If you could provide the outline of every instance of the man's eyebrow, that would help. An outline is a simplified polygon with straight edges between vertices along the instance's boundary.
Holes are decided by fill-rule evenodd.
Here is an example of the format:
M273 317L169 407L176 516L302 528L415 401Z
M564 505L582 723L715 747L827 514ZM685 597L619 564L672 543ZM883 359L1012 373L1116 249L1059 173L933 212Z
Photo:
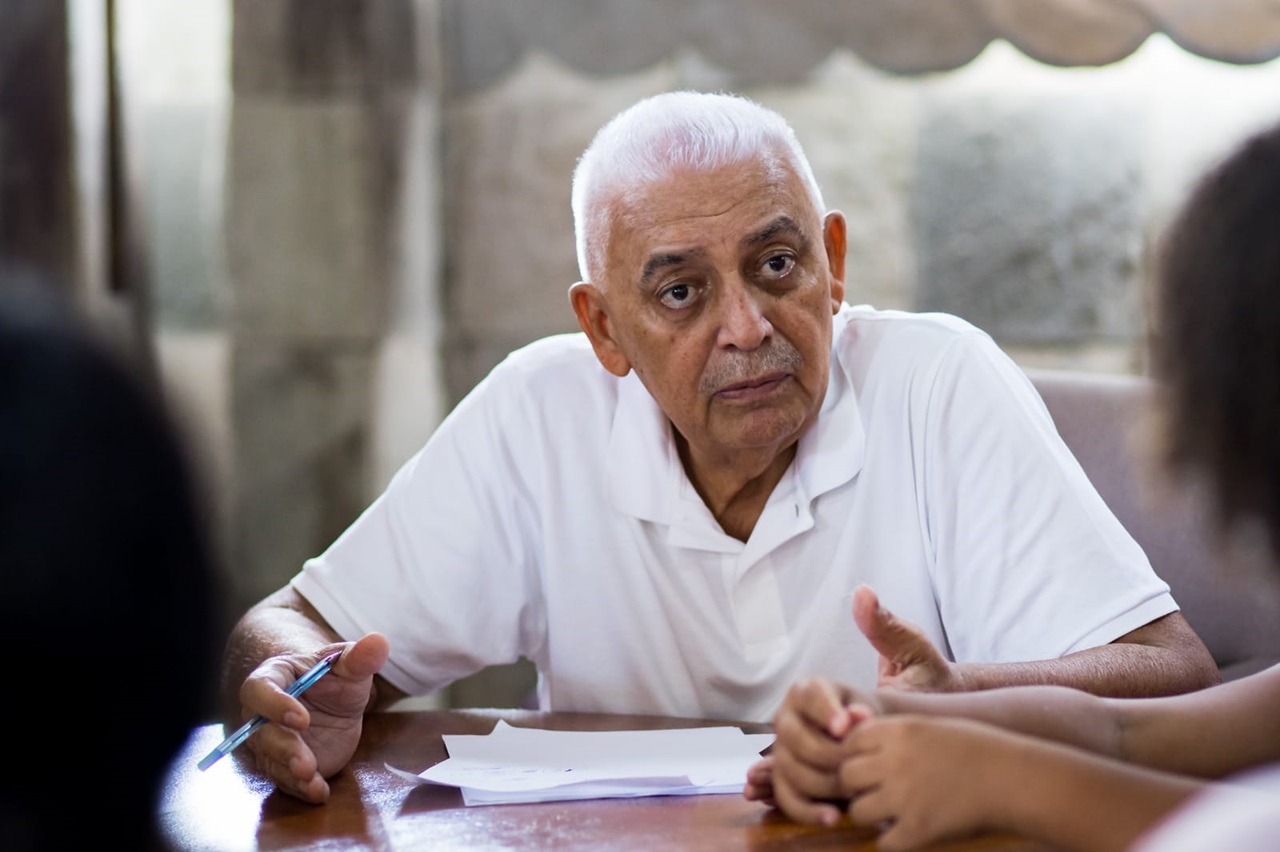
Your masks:
M789 235L807 243L807 238L798 223L788 216L783 215L778 217L759 230L745 237L742 241L742 245L753 246L767 242L781 235Z
M669 252L652 255L646 262L643 268L639 283L643 287L648 285L655 276L665 268L681 265L696 257L704 257L706 253L703 249L693 249L686 252Z

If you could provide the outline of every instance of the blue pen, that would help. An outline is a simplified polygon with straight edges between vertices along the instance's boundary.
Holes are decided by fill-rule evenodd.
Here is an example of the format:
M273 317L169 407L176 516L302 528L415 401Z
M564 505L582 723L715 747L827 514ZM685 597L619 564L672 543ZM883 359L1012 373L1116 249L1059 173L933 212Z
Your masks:
M268 721L262 715L256 715L230 735L199 762L198 768L203 771L244 742L250 735ZM291 696L296 697L312 686L325 674L330 670L340 655L340 652L326 657L305 673L285 690Z

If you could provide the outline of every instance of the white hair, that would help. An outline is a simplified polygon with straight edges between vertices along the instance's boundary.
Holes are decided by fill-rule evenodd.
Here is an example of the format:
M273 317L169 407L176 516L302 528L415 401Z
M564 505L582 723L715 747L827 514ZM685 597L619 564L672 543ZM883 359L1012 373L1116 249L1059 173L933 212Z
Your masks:
M740 95L678 91L651 96L624 110L602 127L579 159L574 173L571 198L579 272L583 281L591 281L593 272L603 274L605 248L608 242L614 202L626 200L645 185L664 178L681 169L712 170L748 161L769 161L781 153L800 177L819 215L825 211L820 188L792 128L781 115Z

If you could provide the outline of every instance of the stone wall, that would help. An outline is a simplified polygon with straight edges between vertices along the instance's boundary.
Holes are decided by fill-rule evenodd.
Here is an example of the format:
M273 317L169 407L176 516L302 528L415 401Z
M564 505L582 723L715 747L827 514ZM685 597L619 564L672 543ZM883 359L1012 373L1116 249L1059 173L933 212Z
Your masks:
M352 522L441 418L438 287L438 104L431 13L410 0L355 3L300 0L193 0L177 8L163 0L125 0L120 4L130 143L144 163L139 192L145 210L157 347L165 378L205 462L230 586L229 612L234 613L278 587Z
M0 15L6 23L0 30L0 202L0 260L44 273L58 286L70 289L76 279L78 235L73 214L74 157L70 125L68 13L60 3L34 4L5 0L0 3Z

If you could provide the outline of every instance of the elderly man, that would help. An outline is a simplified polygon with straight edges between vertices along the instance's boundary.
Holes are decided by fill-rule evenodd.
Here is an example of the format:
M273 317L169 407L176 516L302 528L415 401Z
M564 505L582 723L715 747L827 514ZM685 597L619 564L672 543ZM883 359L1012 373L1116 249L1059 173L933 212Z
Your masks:
M569 290L582 333L541 340L509 356L463 401L360 519L286 586L248 611L231 636L226 673L244 711L273 721L250 741L260 766L280 788L308 801L325 800L328 778L351 758L365 710L435 690L488 664L529 657L538 667L540 705L548 709L768 720L798 676L818 675L870 687L879 684L943 692L1018 683L1059 683L1117 696L1186 691L1216 681L1215 666L1140 551L1090 487L1024 376L981 332L953 317L880 311L844 305L845 220L827 208L790 126L777 114L734 96L671 92L638 103L603 127L577 165L572 198L582 281ZM330 674L297 701L282 689L323 654L344 651Z

